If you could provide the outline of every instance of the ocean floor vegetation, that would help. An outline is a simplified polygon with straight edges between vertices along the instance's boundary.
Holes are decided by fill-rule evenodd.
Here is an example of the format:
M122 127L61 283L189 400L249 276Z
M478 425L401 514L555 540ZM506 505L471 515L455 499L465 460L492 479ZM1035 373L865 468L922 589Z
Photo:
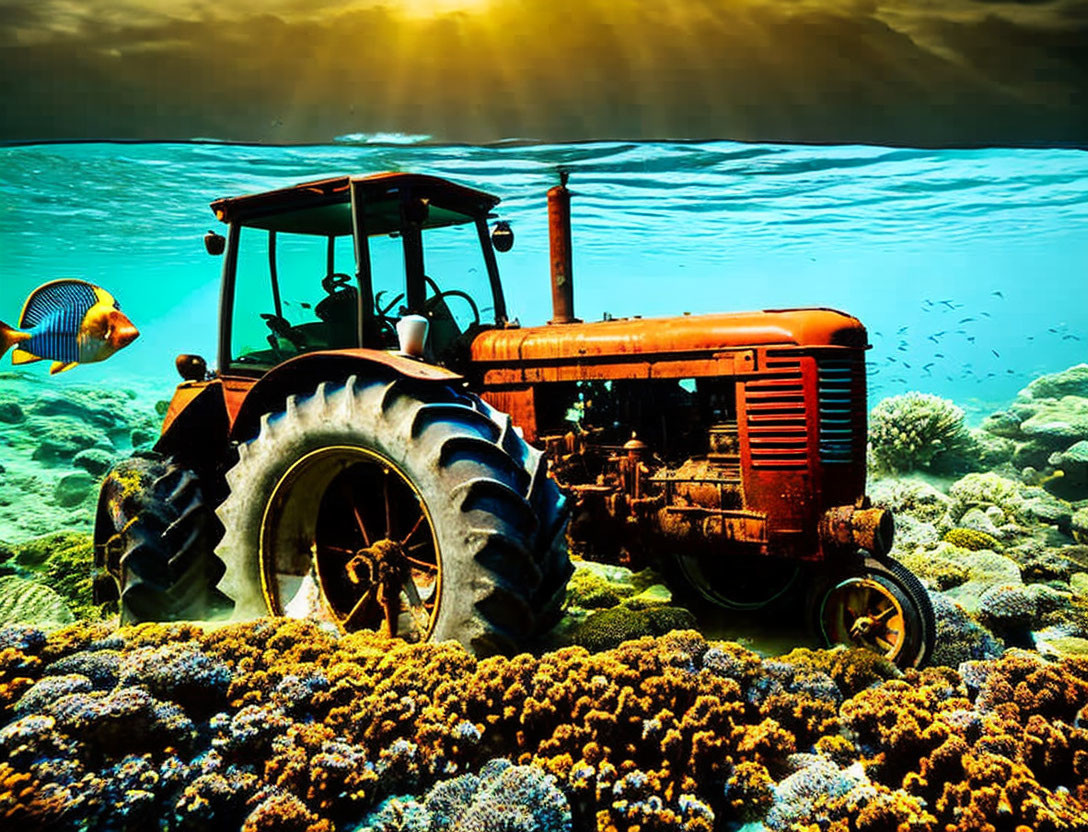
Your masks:
M0 542L12 543L58 530L91 531L98 481L116 460L154 444L165 406L145 391L134 389L103 389L74 385L57 388L39 373L1 371L0 376Z
M152 442L156 407L149 397L71 389L53 398L33 381L11 373L0 393L0 809L3 828L40 829L421 832L425 830L833 830L1073 830L1088 826L1088 364L1037 379L973 430L954 402L915 393L884 400L874 408L869 492L875 504L894 510L897 529L893 554L928 587L937 617L937 648L928 669L903 671L864 650L796 648L780 656L698 632L699 621L661 574L576 559L562 622L534 654L478 660L453 643L414 645L365 632L342 636L309 622L274 620L220 626L181 624L116 627L116 609L92 603L90 530L96 481L110 461Z

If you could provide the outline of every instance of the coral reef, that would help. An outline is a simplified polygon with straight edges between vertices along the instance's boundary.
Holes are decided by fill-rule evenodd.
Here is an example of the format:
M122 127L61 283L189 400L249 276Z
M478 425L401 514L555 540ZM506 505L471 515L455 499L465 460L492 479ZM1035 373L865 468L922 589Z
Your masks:
M1001 551L1002 547L1000 542L994 537L984 532L966 528L958 527L949 530L942 536L942 540L954 546L972 551L988 550L993 551Z
M189 625L145 625L113 631L84 623L48 634L32 629L0 629L0 697L5 707L0 736L0 818L48 829L201 829L332 831L644 829L701 832L760 819L769 829L975 829L996 816L1038 830L1074 828L1088 824L1088 725L1088 658L1046 662L1031 653L1013 650L1000 657L961 637L962 672L946 668L902 672L874 655L858 650L798 650L771 661L732 643L710 643L692 630L641 639L595 654L575 646L542 655L475 660L456 644L408 644L364 632L338 637L307 622L277 620L203 630Z
M972 619L963 606L941 593L931 593L934 610L937 634L932 663L936 666L946 666L957 667L965 661L996 658L1003 652L1003 645L989 631Z
M965 428L963 411L948 400L929 394L913 392L881 400L873 409L870 416L869 438L874 460L879 467L892 472L912 471L918 469L940 469L961 464L961 458L971 446L970 437Z
M951 485L949 489L949 495L952 500L950 511L953 520L959 520L972 508L981 508L998 507L1006 518L1021 519L1024 508L1024 499L1020 491L1020 485L1014 481L991 472L968 474Z
M93 599L93 546L89 535L73 532L58 532L8 547L7 568L12 574L0 580L0 625L26 623L48 628L69 624L76 620L96 620L112 616L117 611L114 603L95 605Z
M1007 409L991 414L983 423L981 430L1013 442L1012 467L1021 471L1024 481L1039 484L1057 496L1074 501L1088 499L1088 386L1085 382L1088 365L1080 364L1058 373L1039 377L1021 391Z
M685 609L673 607L654 607L639 610L621 606L595 612L570 632L570 641L594 652L619 646L622 642L648 635L661 635L675 629L689 629L695 626L695 617Z
M61 596L49 587L15 575L0 577L0 626L5 625L33 622L45 628L58 627L73 623L75 619Z
M868 491L874 505L892 510L896 517L908 516L919 522L933 525L936 529L948 522L948 515L951 504L950 498L936 487L922 480L910 478L877 479L869 484Z
M649 568L635 572L623 566L583 560L576 557L572 560L575 568L568 585L562 620L547 638L547 644L553 647L579 645L595 651L617 646L624 641L648 635L661 635L672 629L685 629L695 626L695 619L686 609L674 606L672 593L656 572Z

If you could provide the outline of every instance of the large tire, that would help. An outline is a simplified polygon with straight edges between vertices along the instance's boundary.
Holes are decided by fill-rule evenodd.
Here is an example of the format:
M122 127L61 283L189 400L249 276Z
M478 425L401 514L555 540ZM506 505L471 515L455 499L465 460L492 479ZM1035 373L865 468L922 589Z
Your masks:
M425 623L405 637L440 641L454 638L479 655L510 651L549 628L557 617L571 568L564 541L565 506L541 452L526 445L508 419L475 396L442 385L419 383L407 378L351 378L340 385L319 384L312 395L287 398L285 410L263 416L257 437L239 446L239 461L226 475L230 492L217 511L226 531L216 553L227 566L219 588L235 602L234 617L241 620L272 614L325 618L346 630L375 626L354 614L367 601L365 587L378 584L373 570L360 580L354 567L337 566L327 551L374 553L379 543L392 545L407 525L390 514L420 512L423 540L429 539L436 576L424 590L431 592ZM387 631L405 636L395 624L410 612L407 580L402 602L399 585L385 594ZM329 527L357 537L354 544L324 547ZM402 564L396 581L413 570L401 549L387 561ZM384 531L377 506L384 500ZM350 529L352 511L361 531ZM411 594L422 591L411 577Z
M213 552L222 531L212 509L205 502L198 476L172 459L146 454L127 459L111 470L103 482L94 536L101 561L118 586L122 624L150 621L204 620L227 615L232 605L215 587L225 568Z

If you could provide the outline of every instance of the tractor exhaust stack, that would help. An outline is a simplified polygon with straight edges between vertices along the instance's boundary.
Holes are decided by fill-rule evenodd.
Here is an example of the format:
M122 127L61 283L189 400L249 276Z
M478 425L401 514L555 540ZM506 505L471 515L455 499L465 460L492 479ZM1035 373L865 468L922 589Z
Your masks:
M566 171L560 171L560 185L550 188L547 193L550 245L551 283L553 311L553 317L548 324L565 324L579 321L574 317L573 300L571 228L570 213L570 193L565 186L569 175Z

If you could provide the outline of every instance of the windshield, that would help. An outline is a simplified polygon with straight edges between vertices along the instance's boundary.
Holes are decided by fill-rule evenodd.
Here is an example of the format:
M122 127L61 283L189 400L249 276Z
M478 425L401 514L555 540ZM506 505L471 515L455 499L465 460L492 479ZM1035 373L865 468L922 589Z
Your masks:
M354 249L350 234L330 237L309 233L293 233L246 226L239 228L230 337L231 365L265 370L304 352L358 347L358 297ZM463 336L496 322L495 300L476 224L469 217L446 212L449 217L459 216L461 223L427 228L421 234L423 272L419 273L419 245L407 242L400 232L378 234L368 238L372 319L364 344L381 349L398 349L396 323L409 309L408 278L422 283L422 308L409 310L428 317L430 324L424 355L431 362L447 363L454 359ZM408 263L415 263L409 276Z
M243 226L240 235L235 280L231 342L233 362L245 365L273 366L304 351L357 347L357 297L353 248L350 235L333 238L311 235L277 233Z
M423 234L425 285L424 313L430 320L429 347L434 355L441 356L452 347L457 338L476 326L496 324L495 301L475 224L461 224L426 230Z

